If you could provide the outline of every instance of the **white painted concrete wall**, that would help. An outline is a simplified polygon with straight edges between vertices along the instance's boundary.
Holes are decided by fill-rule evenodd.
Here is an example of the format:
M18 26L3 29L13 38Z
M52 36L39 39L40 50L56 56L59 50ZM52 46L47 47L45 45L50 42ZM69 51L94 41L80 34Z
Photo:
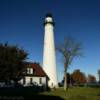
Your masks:
M44 86L42 85L46 86L46 77L33 77L27 76L25 77L26 83L25 82L24 86L29 86L30 84L30 78L32 78L32 83L33 83L39 86ZM22 80L21 78L20 83L23 84L23 79ZM41 84L39 83L40 79L41 78L42 83Z

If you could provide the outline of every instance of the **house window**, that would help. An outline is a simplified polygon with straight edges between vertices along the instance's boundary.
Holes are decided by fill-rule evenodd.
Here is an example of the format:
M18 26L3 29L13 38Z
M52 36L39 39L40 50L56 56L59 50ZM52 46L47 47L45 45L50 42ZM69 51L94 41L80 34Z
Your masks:
M39 84L42 84L42 78L39 78Z
M33 79L31 77L30 79L30 84L34 83L33 82Z
M26 84L26 80L24 76L23 80L23 84Z
M33 74L33 68L29 68L30 74Z
M27 74L33 74L33 68L27 68Z

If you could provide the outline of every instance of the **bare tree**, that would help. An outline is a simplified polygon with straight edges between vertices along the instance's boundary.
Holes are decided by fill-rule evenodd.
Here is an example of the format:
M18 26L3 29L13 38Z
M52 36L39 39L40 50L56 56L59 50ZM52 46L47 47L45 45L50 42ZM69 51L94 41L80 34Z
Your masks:
M63 43L58 45L56 49L61 53L63 57L64 69L64 89L65 91L68 87L67 82L67 73L66 75L69 66L72 62L74 58L80 55L81 55L81 51L82 47L81 49L81 44L77 42L71 37L66 37Z

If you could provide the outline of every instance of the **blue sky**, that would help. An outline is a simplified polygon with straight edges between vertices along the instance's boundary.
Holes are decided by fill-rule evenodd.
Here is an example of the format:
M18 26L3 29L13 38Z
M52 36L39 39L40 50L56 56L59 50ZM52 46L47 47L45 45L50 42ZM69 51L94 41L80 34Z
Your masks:
M84 57L80 58L76 58L70 66L69 70L67 71L71 72L76 69L80 69L83 72L87 74L92 74L98 77L97 74L97 70L100 69L100 44L99 46L100 40L100 1L98 0L0 0L0 43L5 43L7 40L9 44L15 45L19 45L19 47L23 48L29 53L28 60L31 61L35 62L36 61L41 63L42 65L43 53L43 46L44 30L43 23L45 15L50 11L53 15L55 23L55 43L56 45L61 42L62 42L65 36L71 36L83 44L83 53ZM57 69L59 74L58 75L58 79L61 80L63 75L63 65L60 56L57 56Z

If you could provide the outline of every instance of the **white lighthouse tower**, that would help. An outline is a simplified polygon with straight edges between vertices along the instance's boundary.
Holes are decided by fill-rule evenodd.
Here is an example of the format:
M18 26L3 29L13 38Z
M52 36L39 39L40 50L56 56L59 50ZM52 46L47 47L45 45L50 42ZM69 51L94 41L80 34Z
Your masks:
M44 45L43 60L43 68L46 73L49 77L49 79L50 79L48 83L49 87L53 88L51 87L57 87L58 85L57 77L56 64L55 48L54 37L54 22L51 14L47 14L44 22L44 29L45 33L44 38Z

